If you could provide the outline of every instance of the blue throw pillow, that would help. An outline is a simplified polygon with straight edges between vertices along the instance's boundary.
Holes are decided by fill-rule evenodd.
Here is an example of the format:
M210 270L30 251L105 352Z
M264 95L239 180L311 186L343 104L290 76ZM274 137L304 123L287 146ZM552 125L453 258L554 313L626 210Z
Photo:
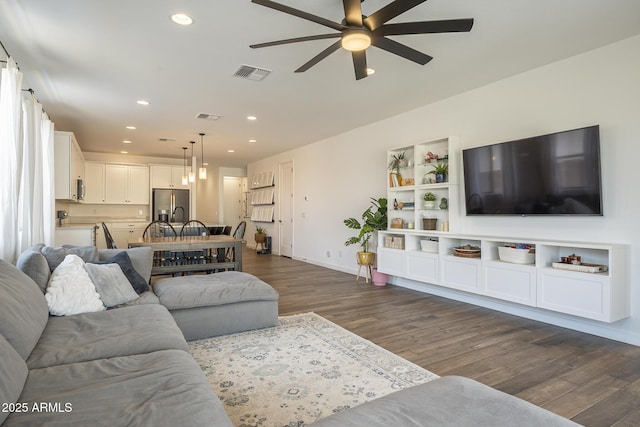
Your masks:
M146 280L135 270L128 254L124 251L123 251L106 260L93 263L96 264L107 264L116 263L118 264L138 295L151 290Z

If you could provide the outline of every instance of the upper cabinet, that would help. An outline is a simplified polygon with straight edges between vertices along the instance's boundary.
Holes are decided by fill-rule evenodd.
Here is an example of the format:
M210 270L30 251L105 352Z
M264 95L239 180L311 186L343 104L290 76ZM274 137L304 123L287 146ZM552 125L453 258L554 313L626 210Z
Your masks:
M104 189L105 203L110 204L149 204L149 167L140 165L106 164L105 169Z
M184 173L184 166L168 165L151 165L150 169L151 181L151 188L180 189L190 189L190 184L183 185L181 180Z
M56 131L54 138L54 163L55 185L55 198L64 200L83 201L82 197L85 174L84 157L73 133L67 132Z
M95 204L138 204L140 205L149 204L149 168L144 165L135 165L115 164L96 162L87 162L85 166L86 182L86 195L85 202Z

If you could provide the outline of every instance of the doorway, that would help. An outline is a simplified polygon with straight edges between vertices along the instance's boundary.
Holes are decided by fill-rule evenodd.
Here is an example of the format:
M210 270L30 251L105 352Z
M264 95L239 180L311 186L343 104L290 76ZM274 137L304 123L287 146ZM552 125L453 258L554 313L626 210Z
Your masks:
M293 246L294 206L293 202L294 198L293 179L293 162L287 162L280 165L280 207L279 222L280 226L279 245L279 252L281 256L293 257Z
M223 213L221 221L224 225L231 226L233 231L242 220L242 200L243 196L242 187L242 177L231 177L225 176L223 179Z

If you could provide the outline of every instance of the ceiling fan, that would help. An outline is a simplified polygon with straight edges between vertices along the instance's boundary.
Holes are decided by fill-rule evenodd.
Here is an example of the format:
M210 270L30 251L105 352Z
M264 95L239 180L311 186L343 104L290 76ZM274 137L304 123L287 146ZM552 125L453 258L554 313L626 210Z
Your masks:
M355 71L356 80L367 77L366 49L371 45L400 56L421 65L428 63L432 57L386 37L386 36L453 32L467 32L471 30L474 22L473 18L386 24L390 20L427 0L395 0L367 17L362 15L361 0L343 0L345 19L339 23L269 0L253 0L251 2L279 11L334 29L339 33L334 33L292 38L250 45L251 48L260 48L292 43L324 39L336 38L340 39L294 71L303 73L341 47L351 52Z

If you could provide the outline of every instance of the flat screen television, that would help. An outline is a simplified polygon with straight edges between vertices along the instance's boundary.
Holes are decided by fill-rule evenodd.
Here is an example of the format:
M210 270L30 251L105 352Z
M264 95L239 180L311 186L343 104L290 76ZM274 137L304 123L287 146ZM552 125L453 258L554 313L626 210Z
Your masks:
M602 215L602 190L601 185L599 125L462 150L466 215L518 215L522 216L537 215Z

